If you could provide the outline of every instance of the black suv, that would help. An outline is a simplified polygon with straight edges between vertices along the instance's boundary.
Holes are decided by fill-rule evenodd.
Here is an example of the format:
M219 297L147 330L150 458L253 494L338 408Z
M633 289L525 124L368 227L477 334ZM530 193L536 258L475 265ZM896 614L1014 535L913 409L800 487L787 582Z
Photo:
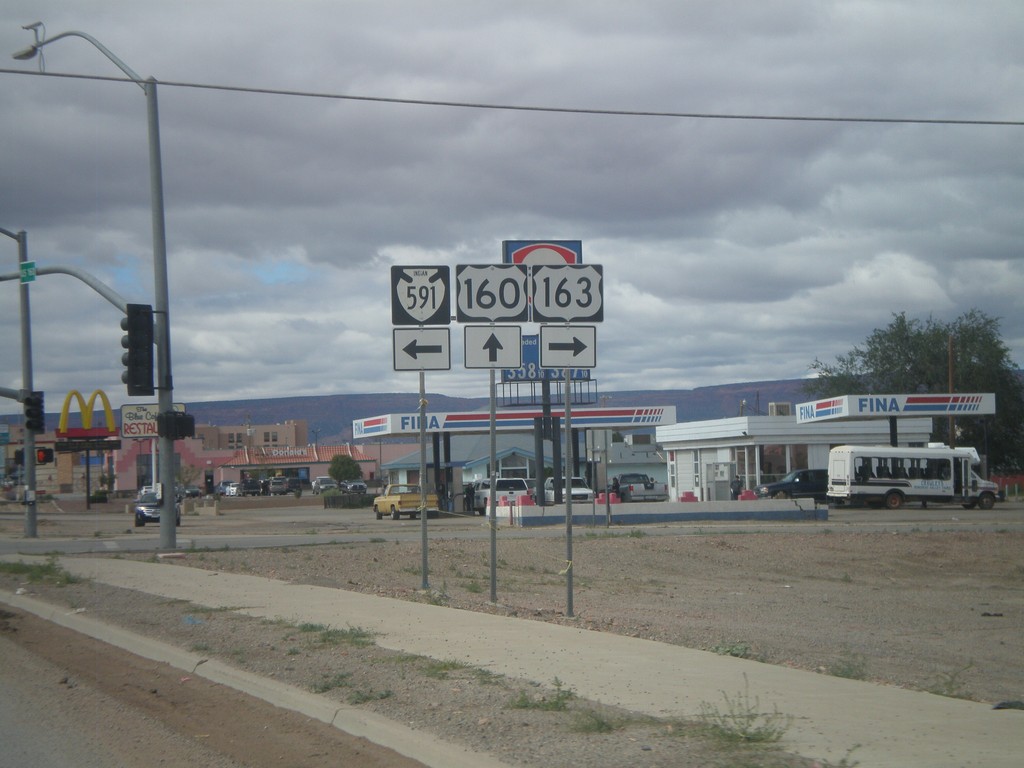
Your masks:
M260 496L262 492L261 484L259 480L254 478L249 478L242 481L241 485L238 490L238 495L245 496Z
M799 469L791 472L778 481L757 486L755 492L759 498L776 498L780 499L791 498L811 498L819 502L827 502L828 471L824 469Z

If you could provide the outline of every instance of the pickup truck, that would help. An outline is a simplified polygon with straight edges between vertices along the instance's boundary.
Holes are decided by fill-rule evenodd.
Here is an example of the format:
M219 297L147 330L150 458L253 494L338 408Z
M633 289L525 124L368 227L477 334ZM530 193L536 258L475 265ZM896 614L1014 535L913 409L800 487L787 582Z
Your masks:
M389 514L392 519L399 520L403 514L413 518L419 517L421 501L421 489L419 485L403 484L389 484L381 494L374 498L373 509L376 519L380 520L385 514ZM429 517L434 517L438 515L438 498L436 493L426 493L426 510Z
M646 474L636 473L624 473L613 478L612 491L618 493L622 502L652 502L667 501L669 496L667 484L656 482Z
M519 478L496 478L495 493L496 505L500 504L503 497L511 504L516 504L519 497L530 496L530 489L525 479ZM480 515L486 514L490 491L490 479L482 479L474 483L473 509Z

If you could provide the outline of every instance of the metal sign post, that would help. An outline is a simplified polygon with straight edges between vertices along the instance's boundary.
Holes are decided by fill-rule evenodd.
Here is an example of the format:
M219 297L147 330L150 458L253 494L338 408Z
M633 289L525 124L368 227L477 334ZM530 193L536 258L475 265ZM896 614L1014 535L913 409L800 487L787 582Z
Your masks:
M426 407L427 403L425 395L425 373L421 370L419 374L419 394L420 470L420 505L422 561L421 565L422 575L421 588L425 590L429 589L428 546L428 538L426 476Z
M573 546L572 535L573 531L572 484L572 458L571 403L570 371L566 368L565 375L565 411L564 415L565 429L564 447L565 457L563 469L565 477L566 535L566 576L567 598L566 617L574 617L573 599Z
M490 478L489 491L490 564L490 602L497 603L497 574L496 569L497 555L496 532L496 476L496 397L495 390L496 384L495 369L491 367L489 375L490 408L489 413Z

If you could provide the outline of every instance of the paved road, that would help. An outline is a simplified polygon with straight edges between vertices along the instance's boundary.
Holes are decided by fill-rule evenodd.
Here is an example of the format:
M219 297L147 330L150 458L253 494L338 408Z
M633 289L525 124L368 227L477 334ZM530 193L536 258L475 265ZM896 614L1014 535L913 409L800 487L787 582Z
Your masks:
M100 691L78 678L69 678L66 672L0 635L0 655L3 659L3 694L0 699L0 768L150 768L156 763L164 765L182 765L200 764L209 768L240 768L239 764L202 748L195 740L170 731L140 711Z

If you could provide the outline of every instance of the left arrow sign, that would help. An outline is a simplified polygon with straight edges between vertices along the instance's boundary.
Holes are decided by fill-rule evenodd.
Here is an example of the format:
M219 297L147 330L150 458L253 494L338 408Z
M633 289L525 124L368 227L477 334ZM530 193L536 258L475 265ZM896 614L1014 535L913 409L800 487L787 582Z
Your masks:
M450 332L448 327L442 328L393 328L393 350L394 370L450 370Z
M424 345L415 339L402 349L406 354L415 359L421 354L438 354L444 352L444 347L439 344Z

